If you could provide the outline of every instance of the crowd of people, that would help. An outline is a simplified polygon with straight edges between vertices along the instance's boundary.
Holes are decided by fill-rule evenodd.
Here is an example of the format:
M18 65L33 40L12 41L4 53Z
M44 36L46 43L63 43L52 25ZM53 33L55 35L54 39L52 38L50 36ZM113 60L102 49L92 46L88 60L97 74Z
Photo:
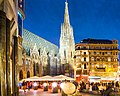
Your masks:
M82 81L78 83L79 82L74 81L73 83L76 87L76 91L82 92L82 91L86 90L90 92L96 91L97 92L100 94L102 94L102 96L109 96L110 93L114 91L115 92L119 92L119 88L120 86L118 81L116 82L101 83L93 83L95 82L90 83L86 83ZM36 82L32 82L28 81L28 82L23 81L21 85L23 85L19 87L22 88L24 91L24 93L27 88L29 90L34 87L34 83ZM40 88L41 86L42 84L43 86L43 81L42 83L38 82L37 83L37 87ZM50 88L51 82L48 83L49 87L50 89L51 87ZM60 89L60 82L58 82L58 86Z
M119 92L119 82L118 81L116 82L100 83L93 83L95 82L89 83L85 83L82 81L81 83L80 81L79 87L80 88L78 88L81 93L83 90L86 90L90 92L94 91L98 92L98 93L103 95L104 96L109 96L110 93L114 91L115 92Z
M38 88L43 89L46 85L50 90L52 87L52 82L45 82L44 80L44 82L30 81L26 81L24 80L23 82L19 84L19 89L23 89L25 93L27 91L25 90L36 89L37 91ZM60 87L60 82L57 82L57 85L59 89Z

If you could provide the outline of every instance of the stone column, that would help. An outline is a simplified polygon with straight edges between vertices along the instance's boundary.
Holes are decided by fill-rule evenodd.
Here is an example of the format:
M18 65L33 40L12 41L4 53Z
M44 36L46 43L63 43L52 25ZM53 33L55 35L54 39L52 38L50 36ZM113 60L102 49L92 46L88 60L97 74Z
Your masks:
M14 90L15 96L19 96L18 84L19 80L19 76L18 67L19 69L18 64L18 37L14 36L14 79L15 77L14 84Z
M18 38L15 36L13 36L13 40L12 51L12 92L13 90L12 96L19 96L18 87L18 81L19 77L18 72Z
M0 46L1 58L0 62L1 60L0 67L0 90L1 88L0 92L1 90L0 95L1 96L7 96L6 83L6 14L2 11L0 11Z
M7 50L6 55L6 82L7 92L7 96L11 96L11 83L10 79L11 81L10 72L10 20L6 19L7 23L6 21L6 52Z
M2 64L2 60L1 55L2 57L2 51L0 51L0 69L2 67L1 64ZM0 80L0 96L1 94L1 88L2 90L1 85L1 77ZM1 76L1 71L0 73L0 78Z

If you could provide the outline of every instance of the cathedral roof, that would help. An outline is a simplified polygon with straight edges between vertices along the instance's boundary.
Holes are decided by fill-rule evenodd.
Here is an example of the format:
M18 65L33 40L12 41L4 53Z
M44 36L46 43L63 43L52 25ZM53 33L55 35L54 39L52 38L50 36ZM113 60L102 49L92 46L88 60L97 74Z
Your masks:
M29 55L30 57L30 49L33 49L36 43L36 45L38 50L40 50L41 54L43 51L45 47L46 51L50 53L52 49L53 52L54 50L54 54L57 54L58 52L58 46L57 46L54 44L40 37L25 29L23 29L23 43L22 44L28 56Z

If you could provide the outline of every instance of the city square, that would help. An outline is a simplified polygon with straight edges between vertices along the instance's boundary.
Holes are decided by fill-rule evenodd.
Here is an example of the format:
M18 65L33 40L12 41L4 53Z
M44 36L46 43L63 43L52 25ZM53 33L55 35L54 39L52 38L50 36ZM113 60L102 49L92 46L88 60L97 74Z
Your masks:
M119 46L120 42L119 32L120 32L120 0L90 0L92 1L86 0L37 0L33 1L25 0L1 0L0 3L0 71L0 96L120 96L120 62L119 58L120 54Z

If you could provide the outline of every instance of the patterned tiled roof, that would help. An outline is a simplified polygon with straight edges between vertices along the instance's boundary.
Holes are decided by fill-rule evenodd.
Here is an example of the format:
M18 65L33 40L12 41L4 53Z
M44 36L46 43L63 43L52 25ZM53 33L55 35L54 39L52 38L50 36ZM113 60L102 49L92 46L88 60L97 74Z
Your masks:
M32 47L36 45L34 44L36 44L38 51L40 48L41 52L42 52L45 47L46 51L50 53L51 51L55 54L58 54L58 46L57 46L54 44L40 37L25 29L23 29L23 43L22 44L28 56L29 54L30 56L30 48L34 48Z

